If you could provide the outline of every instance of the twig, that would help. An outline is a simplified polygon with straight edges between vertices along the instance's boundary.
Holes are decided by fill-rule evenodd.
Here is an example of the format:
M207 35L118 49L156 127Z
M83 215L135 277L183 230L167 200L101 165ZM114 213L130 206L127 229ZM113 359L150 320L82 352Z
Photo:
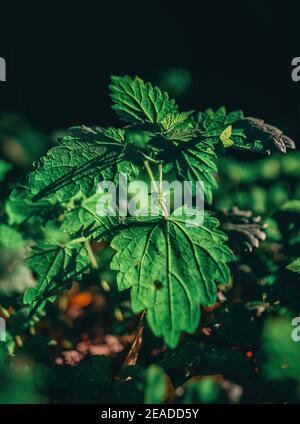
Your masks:
M133 342L129 352L124 361L123 366L123 367L130 366L134 366L137 362L138 357L139 353L142 343L142 334L144 329L143 324L143 320L145 316L146 312L147 311L143 311L140 317L139 323L137 328Z

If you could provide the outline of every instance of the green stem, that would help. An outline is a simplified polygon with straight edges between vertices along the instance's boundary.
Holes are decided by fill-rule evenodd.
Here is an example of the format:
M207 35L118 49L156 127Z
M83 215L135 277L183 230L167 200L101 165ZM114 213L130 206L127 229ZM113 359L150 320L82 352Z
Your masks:
M162 197L160 192L160 188L158 187L157 182L155 178L151 168L148 160L146 160L144 161L145 169L146 169L151 181L152 181L154 188L155 192L158 193L160 197L159 198L160 205L162 209L165 216L166 217L168 217L169 216L168 211L163 201L162 202ZM160 173L161 185L162 187L162 168L161 166Z
M76 243L84 243L87 239L84 237L81 237L74 239L69 242Z
M160 192L159 191L159 188L158 188L156 179L155 178L151 168L148 160L145 160L144 163L146 169L151 181L153 182L153 185L156 193Z
M93 269L98 269L98 265L96 259L92 250L92 248L88 239L84 237L81 237L71 240L72 243L84 243L84 245L87 251L91 264Z
M98 269L98 265L96 259L92 250L92 248L89 241L87 239L84 241L84 245L87 251L91 264L93 269Z
M163 207L163 203L162 196L163 184L162 180L163 176L163 170L161 162L159 165L159 203L161 208Z

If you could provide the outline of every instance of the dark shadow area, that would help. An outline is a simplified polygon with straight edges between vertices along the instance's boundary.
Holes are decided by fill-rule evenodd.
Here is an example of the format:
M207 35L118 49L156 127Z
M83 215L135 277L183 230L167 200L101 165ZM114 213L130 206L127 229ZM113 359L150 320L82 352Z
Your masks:
M137 74L163 86L164 74L178 68L185 70L189 81L189 87L179 99L182 109L188 106L197 109L226 105L228 109L242 108L249 115L255 115L290 127L291 135L296 136L299 131L294 128L299 113L300 85L291 80L291 59L299 54L299 27L300 9L296 2L277 3L269 1L252 0L235 2L186 2L182 5L171 2L102 2L80 5L61 3L56 9L42 4L29 7L27 3L11 4L2 7L1 19L0 55L7 59L7 82L1 84L0 111L11 111L22 115L45 130L69 126L76 123L116 124L117 120L110 108L107 85L111 74Z

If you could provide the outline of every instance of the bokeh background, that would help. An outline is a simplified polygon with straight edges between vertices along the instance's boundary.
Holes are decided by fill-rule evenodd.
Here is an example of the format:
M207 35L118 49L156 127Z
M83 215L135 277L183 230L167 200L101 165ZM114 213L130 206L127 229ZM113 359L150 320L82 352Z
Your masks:
M117 120L110 108L107 85L111 74L137 74L166 88L179 100L182 107L201 109L225 105L230 109L242 108L249 115L255 115L279 124L289 130L291 136L295 137L300 134L296 124L299 120L300 84L291 80L291 59L299 54L299 30L300 8L296 1L279 2L255 0L225 1L187 1L183 3L176 2L120 1L85 2L79 5L62 2L56 7L49 3L7 2L1 6L0 55L6 58L8 71L7 83L0 85L0 111L18 113L45 131L67 127L76 123L116 124Z

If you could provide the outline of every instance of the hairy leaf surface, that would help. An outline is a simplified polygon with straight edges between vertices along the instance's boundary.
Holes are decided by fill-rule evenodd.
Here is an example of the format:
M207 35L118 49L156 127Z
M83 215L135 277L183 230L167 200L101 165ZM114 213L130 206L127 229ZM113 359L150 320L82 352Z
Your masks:
M274 151L280 151L284 153L289 149L295 149L295 142L288 137L278 128L268 124L260 119L249 117L244 117L243 112L239 111L230 112L227 115L225 107L222 107L215 112L211 109L196 114L193 120L195 127L203 131L203 136L208 138L216 142L221 138L221 142L224 135L224 131L230 127L230 143L225 143L225 147L232 147L238 149L248 151L252 151L269 154Z
M150 326L155 335L162 336L169 346L175 347L182 331L191 333L195 331L199 322L200 312L199 305L212 305L216 299L217 288L216 283L226 284L229 279L229 270L226 263L234 258L229 248L223 244L227 238L218 228L219 224L215 218L205 215L205 222L201 225L191 226L187 225L191 216L180 213L177 217L174 212L168 219L157 218L123 230L114 238L111 245L117 251L111 263L111 269L119 271L117 281L120 290L131 289L132 309L137 313L147 308L147 319Z
M38 278L38 283L36 288L28 289L24 295L23 302L29 305L31 312L35 312L38 309L43 307L47 300L54 301L59 293L69 289L71 283L74 278L80 278L81 274L88 269L90 263L88 255L83 246L78 243L69 242L68 244L64 245L57 244L41 243L33 247L31 256L27 260L29 266Z
M37 164L37 169L30 176L29 180L34 200L38 200L43 197L54 195L59 201L65 201L76 195L80 190L84 193L88 195L95 193L97 184L104 179L113 179L117 171L120 164L130 176L132 172L132 165L126 161L124 153L125 146L124 139L124 130L118 130L111 128L105 130L101 128L76 127L71 130L72 135L63 137L59 145L51 149Z
M9 224L19 224L33 218L38 218L39 220L46 221L60 214L62 210L62 206L58 203L53 202L49 199L42 199L34 203L31 198L30 189L26 187L21 186L17 186L11 193L5 205L5 209L9 219Z
M140 123L144 122L157 123L162 122L169 113L175 113L177 109L175 101L170 99L167 93L163 92L157 87L153 87L151 83L146 83L139 77L132 78L129 76L119 77L121 76L111 76L112 84L110 85L111 97L114 103L112 107L117 113L123 121L130 123Z
M118 216L100 216L97 210L97 205L103 193L97 193L89 197L83 197L76 199L71 207L66 212L62 226L62 230L67 232L70 234L80 234L87 237L91 236L94 238L102 238L112 230L119 222Z

